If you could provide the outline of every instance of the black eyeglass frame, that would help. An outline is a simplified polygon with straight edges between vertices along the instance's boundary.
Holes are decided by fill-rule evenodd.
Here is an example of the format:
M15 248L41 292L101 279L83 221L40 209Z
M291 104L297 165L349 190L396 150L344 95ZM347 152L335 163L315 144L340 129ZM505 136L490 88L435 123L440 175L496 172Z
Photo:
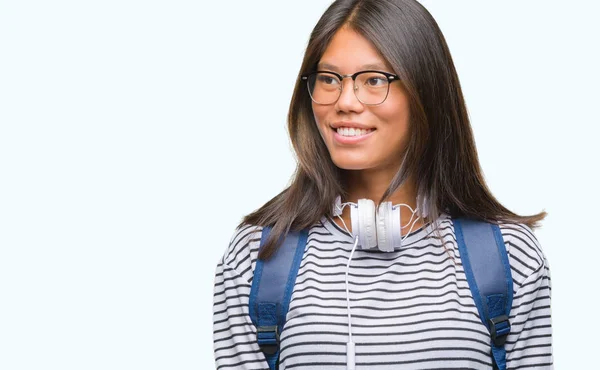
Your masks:
M328 105L336 103L341 95L343 88L342 82L344 78L350 77L353 81L353 89L356 97L362 104L371 106L383 104L387 98L389 94L389 87L391 82L397 81L401 80L399 76L395 74L387 72L376 70L367 70L359 71L353 74L344 75L331 71L327 71L319 70L310 73L301 75L301 79L307 83L307 88L312 101L317 104L324 105ZM369 104L362 102L356 94L357 87L356 84L356 78L360 75L365 73L378 73L382 74L386 76L388 80L387 91L385 96L382 102L375 104ZM308 84L308 80L310 76L318 74L319 73L326 73L334 75L339 79L340 83L340 92L337 99L331 103L325 104L316 102L313 98Z

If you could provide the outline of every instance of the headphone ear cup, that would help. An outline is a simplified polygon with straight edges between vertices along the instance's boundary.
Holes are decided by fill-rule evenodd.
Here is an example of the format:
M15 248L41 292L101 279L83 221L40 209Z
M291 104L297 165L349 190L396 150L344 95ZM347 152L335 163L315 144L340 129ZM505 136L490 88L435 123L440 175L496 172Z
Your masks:
M362 248L369 249L377 246L377 226L375 218L375 205L373 201L369 199L358 199L359 231L359 237Z
M382 251L393 251L394 247L392 237L389 233L393 230L388 225L391 221L391 210L392 205L391 202L385 202L379 205L377 213L377 232L378 248Z
M392 248L398 248L402 246L402 240L403 236L402 235L401 218L400 207L398 206L394 207L390 205L389 211L390 223L388 224L391 229L389 234L391 238L390 241L392 244Z
M427 197L425 196L417 197L417 198L417 203L418 213L417 213L422 219L427 218L429 213L428 211L427 202Z
M359 217L358 210L358 205L353 203L350 207L351 219L352 231L353 237L359 236L359 243L361 242L360 239Z
M341 197L338 195L335 200L332 212L333 217L336 217L342 215L341 201Z

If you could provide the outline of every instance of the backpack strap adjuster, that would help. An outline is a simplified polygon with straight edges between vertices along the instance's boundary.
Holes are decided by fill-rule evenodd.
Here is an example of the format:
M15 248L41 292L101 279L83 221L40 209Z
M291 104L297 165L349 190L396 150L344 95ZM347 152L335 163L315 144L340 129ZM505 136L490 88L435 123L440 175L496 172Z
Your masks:
M501 315L488 320L490 332L493 343L497 346L503 346L509 333L511 328L510 326L509 319L507 315Z
M280 339L279 335L278 326L274 325L275 326L261 326L257 327L257 335L258 343L262 351L268 354L274 354L278 351L279 347Z

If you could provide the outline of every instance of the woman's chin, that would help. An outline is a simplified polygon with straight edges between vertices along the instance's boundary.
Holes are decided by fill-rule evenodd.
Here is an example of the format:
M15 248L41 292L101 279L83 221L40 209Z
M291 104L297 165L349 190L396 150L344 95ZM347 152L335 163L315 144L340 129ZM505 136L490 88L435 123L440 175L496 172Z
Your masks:
M344 160L338 160L340 161L333 160L334 164L341 169L346 170L362 170L366 169L370 167L367 161L361 160L349 160L346 158L342 159Z

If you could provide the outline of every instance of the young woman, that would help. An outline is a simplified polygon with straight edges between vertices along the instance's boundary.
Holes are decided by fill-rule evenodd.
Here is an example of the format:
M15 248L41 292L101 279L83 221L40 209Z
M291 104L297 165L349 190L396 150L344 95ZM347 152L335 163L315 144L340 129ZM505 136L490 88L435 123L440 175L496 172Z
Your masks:
M311 34L289 109L289 133L299 162L291 185L241 222L216 270L214 297L214 346L217 369L269 369L257 340L257 330L248 313L249 297L257 259L268 260L279 247L278 238L292 231L309 230L280 343L279 369L348 369L355 363L356 369L493 369L490 347L490 333L482 323L469 288L457 244L455 220L460 217L483 220L498 225L508 254L513 284L513 299L509 319L511 330L505 342L507 369L551 369L553 364L551 341L550 278L547 262L532 230L546 215L519 216L502 206L491 194L484 181L459 81L446 42L431 14L414 0L339 0L326 10ZM369 216L376 220L393 217L399 226L386 240L365 237L364 224ZM262 230L271 226L269 237L259 252ZM349 361L348 339L353 340L354 353Z

